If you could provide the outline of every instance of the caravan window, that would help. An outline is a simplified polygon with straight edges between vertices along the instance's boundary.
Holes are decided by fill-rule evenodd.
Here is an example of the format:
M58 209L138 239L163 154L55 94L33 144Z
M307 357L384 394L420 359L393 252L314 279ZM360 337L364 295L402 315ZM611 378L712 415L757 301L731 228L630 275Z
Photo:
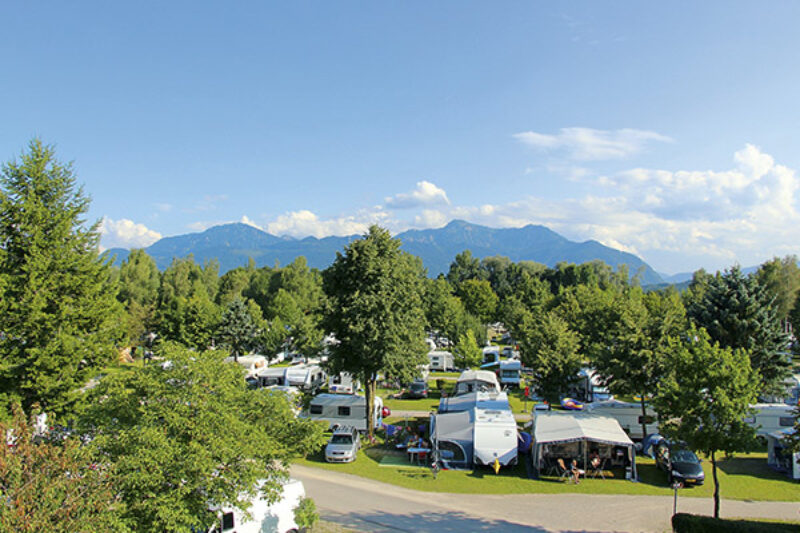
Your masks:
M323 406L321 405L316 405L312 404L310 407L310 413L313 414L322 414L323 412Z
M341 416L350 416L350 407L348 406L339 406L338 409L338 415Z
M342 383L342 379L341 374L336 374L338 375L333 376L333 384L340 384Z
M234 517L233 512L229 512L222 515L222 530L225 531L235 528Z
M794 425L794 417L780 417L779 420L779 425L782 427L790 427Z

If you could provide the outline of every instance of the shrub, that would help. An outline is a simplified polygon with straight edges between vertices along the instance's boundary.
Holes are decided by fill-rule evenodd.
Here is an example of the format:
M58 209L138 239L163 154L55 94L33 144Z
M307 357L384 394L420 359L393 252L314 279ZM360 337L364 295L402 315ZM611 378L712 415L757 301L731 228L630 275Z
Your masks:
M776 533L789 532L796 533L800 532L800 525L776 522L764 522L749 520L734 520L716 519L706 516L693 515L685 513L678 513L672 517L672 526L675 533Z
M313 500L309 498L303 498L295 509L294 513L295 519L299 527L304 529L313 527L315 523L319 520L319 516L317 512L315 504Z

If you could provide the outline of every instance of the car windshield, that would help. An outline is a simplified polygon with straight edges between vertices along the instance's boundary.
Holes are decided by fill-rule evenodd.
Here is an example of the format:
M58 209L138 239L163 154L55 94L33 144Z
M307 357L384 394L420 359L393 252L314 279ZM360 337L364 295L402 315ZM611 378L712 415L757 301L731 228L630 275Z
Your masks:
M342 434L333 435L330 442L332 444L352 444L352 438L350 435Z
M696 455L691 450L685 449L678 449L673 451L672 458L672 462L698 463L699 461Z
M424 390L425 386L425 384L424 383L414 382L416 383L412 383L410 387L411 389L416 391L420 390Z

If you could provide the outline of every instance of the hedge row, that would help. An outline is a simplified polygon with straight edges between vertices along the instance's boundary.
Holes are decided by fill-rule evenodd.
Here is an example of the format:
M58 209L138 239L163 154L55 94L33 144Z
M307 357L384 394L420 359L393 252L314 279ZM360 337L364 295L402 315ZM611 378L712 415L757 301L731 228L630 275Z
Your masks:
M681 513L672 516L672 525L674 533L796 533L800 532L800 525L796 524L773 522L764 522L748 520L735 520L715 519L711 517Z

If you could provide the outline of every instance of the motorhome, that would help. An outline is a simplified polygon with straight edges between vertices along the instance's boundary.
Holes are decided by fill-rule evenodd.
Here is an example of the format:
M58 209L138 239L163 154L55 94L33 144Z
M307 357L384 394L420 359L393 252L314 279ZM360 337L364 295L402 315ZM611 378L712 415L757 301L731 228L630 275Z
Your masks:
M506 387L518 388L520 385L520 374L522 366L520 361L515 359L500 361L499 367L496 371L499 378L499 382L501 386Z
M328 376L328 392L340 394L354 394L359 388L359 381L352 376L349 372L340 372L340 373Z
M266 531L282 533L297 532L300 526L296 523L294 512L306 494L302 481L291 479L283 485L280 499L272 504L260 493L252 500L246 514L238 509L221 509L216 511L218 521L215 525L208 529L208 533L261 533Z
M295 386L305 391L314 392L321 388L325 382L327 377L325 372L319 365L298 365L286 367L286 372L285 385Z
M485 365L495 363L499 363L500 359L500 346L487 346L483 348L483 354L482 365Z
M623 430L628 434L631 439L641 440L647 435L658 432L657 416L655 412L651 407L646 406L645 414L646 429L645 434L642 434L642 413L641 404L637 402L625 402L613 399L611 400L600 401L585 404L583 411L593 415L605 416L613 418L618 421Z
M245 371L245 377L247 378L255 376L260 370L268 367L268 362L266 356L252 354L250 355L241 355L235 358L233 356L225 358L225 362L237 362Z
M448 371L455 370L454 358L451 352L445 351L437 351L435 350L428 353L429 367L431 371Z
M613 399L613 395L611 395L607 386L603 384L601 377L593 368L582 368L578 373L578 380L570 389L567 395L582 402L599 402Z
M757 435L762 436L794 426L794 420L793 407L784 403L759 403L750 406L754 411L752 415L745 417L745 422L756 429Z
M458 395L478 391L490 391L500 392L500 387L497 377L493 372L486 370L467 370L462 372L457 381L455 389L454 395Z
M337 426L355 426L358 430L363 432L367 430L366 417L366 397L359 395L348 395L324 393L318 395L311 400L308 410L304 415L313 420L323 420L328 422L330 428ZM376 430L381 426L382 420L383 403L381 397L375 397L373 417Z

